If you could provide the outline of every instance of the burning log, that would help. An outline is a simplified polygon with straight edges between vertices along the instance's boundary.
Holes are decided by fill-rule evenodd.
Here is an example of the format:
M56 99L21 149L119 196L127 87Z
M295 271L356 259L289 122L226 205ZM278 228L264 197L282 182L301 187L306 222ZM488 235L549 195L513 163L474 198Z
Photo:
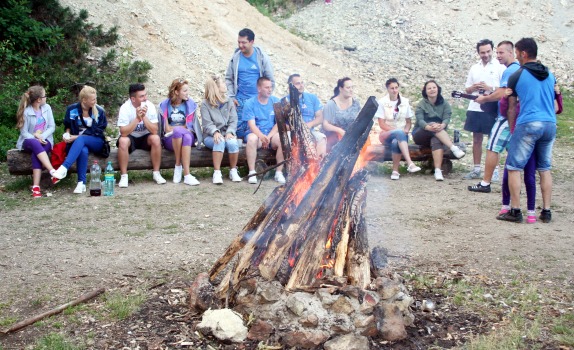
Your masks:
M302 162L302 166L293 167L288 182L280 193L274 192L271 197L258 211L254 217L214 266L209 274L212 280L224 268L237 252L241 251L232 273L230 284L235 287L242 280L254 272L269 280L276 278L278 272L284 262L288 260L291 271L286 285L288 289L306 288L314 285L322 269L321 265L327 251L325 245L336 229L336 222L350 221L347 226L342 225L336 234L344 238L337 238L339 253L333 251L330 255L340 258L336 274L342 276L346 270L341 267L347 264L347 246L353 248L352 257L365 253L365 258L351 261L366 261L368 274L369 251L362 249L363 243L352 243L358 235L352 231L360 227L361 218L365 192L366 172L357 173L356 180L350 181L352 174L356 172L355 165L368 137L377 105L374 98L370 98L351 127L321 165L314 155L312 136L299 115L291 113L289 123L293 127L292 134L294 145L290 154L293 162ZM284 114L286 110L283 105L275 104L277 122L285 125L278 128L286 133ZM363 274L354 272L357 276L352 279L363 286L365 279ZM361 233L360 241L366 241L366 231ZM343 208L347 208L343 216ZM363 264L356 263L360 268ZM283 136L282 140L289 140Z

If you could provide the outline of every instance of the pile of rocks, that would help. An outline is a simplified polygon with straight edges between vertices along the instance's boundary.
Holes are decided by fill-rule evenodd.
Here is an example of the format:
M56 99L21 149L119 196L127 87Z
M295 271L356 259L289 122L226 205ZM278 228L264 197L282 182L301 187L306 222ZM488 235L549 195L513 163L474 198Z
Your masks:
M414 300L408 293L402 279L399 275L388 272L385 277L379 277L373 281L367 290L347 285L344 281L333 280L327 285L323 285L313 293L303 292L287 293L279 282L251 278L242 282L236 296L233 306L234 313L225 308L204 312L202 321L197 325L197 329L205 334L214 336L222 341L242 342L246 339L265 341L300 348L313 348L323 344L325 349L368 349L369 338L377 338L389 341L397 341L407 337L405 326L411 326L414 322L414 316L410 309ZM216 309L222 307L222 301L216 297L214 287L209 282L207 274L200 274L190 288L190 308L197 313L202 312L209 308ZM248 327L244 325L245 319L249 322Z

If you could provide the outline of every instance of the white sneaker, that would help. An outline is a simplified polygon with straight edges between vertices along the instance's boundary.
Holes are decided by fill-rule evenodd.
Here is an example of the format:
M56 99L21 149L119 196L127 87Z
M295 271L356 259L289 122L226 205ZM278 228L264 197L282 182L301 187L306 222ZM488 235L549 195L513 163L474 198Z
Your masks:
M179 166L176 165L174 169L173 178L173 182L176 183L180 183L182 178L182 172L183 170L181 165Z
M120 180L118 184L118 187L121 188L127 188L128 186L129 179L128 178L128 174L121 174Z
M153 174L153 180L158 184L165 184L167 182L161 175L159 171L154 171Z
M443 181L444 179L444 177L443 177L441 169L435 169L434 176L436 181Z
M413 173L417 172L421 170L421 168L416 165L417 164L412 163L408 166L407 170L409 173Z
M500 176L499 169L497 168L495 168L493 172L492 179L491 177L491 182L499 182L500 180Z
M250 171L249 174L248 183L251 184L257 184L258 181L256 176L251 176L249 175L256 174L256 171Z
M72 192L75 194L81 194L86 192L86 187L84 183L79 181L74 191Z
M192 186L196 186L200 184L200 183L193 175L189 174L184 176L184 184Z
M461 150L458 146L453 145L451 148L451 150L454 156L459 159L463 157L465 154L465 152Z
M229 176L231 180L231 181L236 182L241 182L242 180L243 179L239 176L237 168L232 168L231 170L230 168Z
M66 177L68 169L62 165L63 166L61 166L51 174L53 178L60 180Z
M282 172L283 171L277 171L275 174L275 181L281 184L285 184L286 182L286 180Z
M219 185L223 184L222 174L220 170L215 170L213 174L213 181L212 179L213 184L217 184Z
M393 171L390 178L392 179L390 180L399 180L400 176L400 174L398 173L399 172Z

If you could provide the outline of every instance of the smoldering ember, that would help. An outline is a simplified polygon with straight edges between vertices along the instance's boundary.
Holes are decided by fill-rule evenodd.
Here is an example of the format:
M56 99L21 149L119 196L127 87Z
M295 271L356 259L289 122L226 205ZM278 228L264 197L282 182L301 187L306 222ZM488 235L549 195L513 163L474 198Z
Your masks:
M385 267L384 249L376 247L371 255L366 232L367 226L365 216L367 171L362 168L368 158L369 134L377 107L376 99L371 96L350 128L325 159L319 159L316 154L311 133L301 117L296 93L290 93L290 102L283 101L274 105L275 112L281 138L288 176L286 185L277 187L264 202L208 273L200 273L190 288L190 307L195 314L203 314L197 329L222 341L240 342L246 339L271 341L292 347L313 348L322 344L328 350L333 343L342 349L368 349L368 336L393 341L404 339L407 335L405 327L414 323L414 317L409 308L413 302L399 276ZM255 319L248 330L243 319ZM291 130L291 143L286 133L289 126Z

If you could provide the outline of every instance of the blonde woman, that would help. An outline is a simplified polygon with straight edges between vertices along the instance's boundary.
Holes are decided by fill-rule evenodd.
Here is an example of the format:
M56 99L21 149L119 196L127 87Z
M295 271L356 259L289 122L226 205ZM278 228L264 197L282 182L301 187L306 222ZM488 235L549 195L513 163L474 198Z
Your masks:
M213 180L213 184L223 184L222 174L220 169L224 151L227 149L229 155L230 169L229 175L232 182L240 182L241 178L238 173L237 166L239 148L236 135L238 119L234 103L229 100L226 95L227 88L224 80L217 76L213 76L208 79L205 84L204 100L202 102L200 109L202 118L204 142L207 147L213 150L212 156L214 169Z
M89 86L84 86L79 94L79 102L78 102L67 107L64 121L65 131L63 138L67 145L67 155L63 164L52 174L54 184L65 177L68 170L76 161L78 180L74 193L79 194L86 192L86 177L89 153L99 154L103 150L105 139L105 130L107 126L107 121L104 109L97 104L97 93L95 89Z
M53 145L53 134L55 130L55 125L51 107L46 102L46 94L45 89L41 86L32 86L22 95L16 118L17 120L16 128L20 130L20 135L16 144L17 149L31 152L33 175L33 181L32 194L33 198L39 198L42 196L40 188L42 165L52 174L54 170L51 164L48 154L51 150Z
M164 143L164 147L175 154L176 162L174 170L173 183L180 183L183 175L184 184L195 186L201 184L194 176L190 174L191 148L195 143L197 137L199 145L202 141L201 128L198 119L195 114L198 105L189 97L189 84L187 80L181 79L174 79L169 88L168 98L160 103L159 109L161 116L165 134Z

